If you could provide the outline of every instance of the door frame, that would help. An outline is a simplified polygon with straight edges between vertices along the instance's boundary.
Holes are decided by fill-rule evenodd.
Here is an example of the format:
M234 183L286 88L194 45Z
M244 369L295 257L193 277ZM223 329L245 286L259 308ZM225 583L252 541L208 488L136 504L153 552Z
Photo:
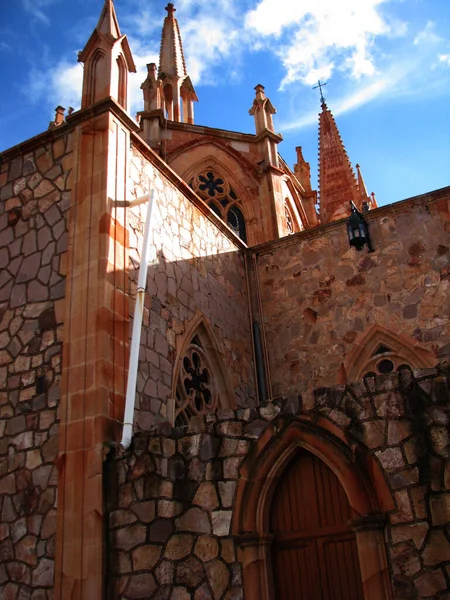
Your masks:
M362 465L357 462L355 455L361 456L361 452L354 452L344 440L341 432L322 417L314 421L306 416L301 416L280 429L280 423L272 422L241 467L235 509L233 516L232 529L239 547L243 570L243 586L246 600L275 600L271 546L273 537L269 529L270 510L274 490L285 469L299 448L303 448L324 462L337 476L357 517L352 524L356 537L365 600L393 600L384 539L384 513L394 508L394 501L376 462ZM376 482L376 491L368 477L367 472L371 472L371 479Z

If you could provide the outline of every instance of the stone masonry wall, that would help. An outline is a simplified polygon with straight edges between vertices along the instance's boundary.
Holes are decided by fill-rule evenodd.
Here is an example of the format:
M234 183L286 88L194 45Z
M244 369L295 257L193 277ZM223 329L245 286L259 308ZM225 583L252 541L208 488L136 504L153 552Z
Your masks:
M67 242L67 213L70 202L72 155L72 136L61 133L43 146L7 161L0 156L0 471L0 597L5 600L52 600L53 566L56 523L57 479L55 460L58 447L58 406L60 395L61 360Z
M346 356L372 324L381 324L396 335L405 334L425 348L439 361L450 355L450 326L449 279L450 251L448 234L450 230L450 189L446 188L410 202L380 209L368 216L375 253L359 252L349 246L345 222L334 224L326 229L302 233L262 247L257 254L262 296L264 321L274 395L287 394L339 382L338 372ZM432 366L434 361L430 364L416 364L415 367Z
M164 420L169 417L167 402L171 402L176 362L182 345L193 321L201 315L211 327L218 346L217 350L226 372L237 406L246 406L254 402L255 394L252 360L252 348L243 254L235 244L212 223L209 219L136 150L134 150L130 170L130 193L139 197L151 187L157 191L153 216L152 241L137 385L136 420L138 428L148 430L155 421L155 415ZM130 276L133 291L137 280L142 246L144 211L143 206L129 210L130 252Z
M394 599L448 598L450 557L449 529L450 491L449 413L450 366L447 362L435 370L397 373L353 385L318 389L312 394L277 399L262 406L234 411L223 411L192 419L187 433L176 429L161 435L140 434L134 438L131 450L125 456L112 452L107 469L107 497L109 507L110 581L109 597L130 600L139 598L164 599L243 599L242 574L238 537L232 535L230 526L236 505L236 489L245 464L246 478L256 475L260 458L257 452L258 441L265 440L261 456L266 456L292 427L315 424L327 435L334 429L359 464L366 465L372 460L380 466L385 485L372 475L371 484L378 496L387 491L390 508L386 514L385 538ZM375 471L366 469L368 477Z

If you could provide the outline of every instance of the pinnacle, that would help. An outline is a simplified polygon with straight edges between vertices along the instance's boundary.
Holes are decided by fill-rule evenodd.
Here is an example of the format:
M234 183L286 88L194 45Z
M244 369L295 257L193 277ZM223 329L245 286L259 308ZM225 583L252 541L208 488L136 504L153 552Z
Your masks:
M117 17L114 6L113 0L105 0L105 1L96 29L105 35L112 38L117 39L121 37L121 33Z

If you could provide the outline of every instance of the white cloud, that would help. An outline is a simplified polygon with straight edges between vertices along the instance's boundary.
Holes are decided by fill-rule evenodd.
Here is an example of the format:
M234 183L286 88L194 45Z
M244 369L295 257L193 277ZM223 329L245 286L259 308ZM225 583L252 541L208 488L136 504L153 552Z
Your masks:
M48 16L44 10L59 0L22 0L22 4L25 11L29 13L34 19L48 25L50 24L50 20Z
M302 0L288 0L281 6L280 0L261 0L258 6L246 14L246 24L257 36L267 36L267 43L279 57L286 71L281 87L298 81L309 84L316 79L317 73L326 73L329 78L337 67L356 79L377 73L373 54L373 43L377 36L393 35L393 30L379 7L390 0ZM395 32L404 31L396 22Z
M58 105L62 105L66 108L72 107L78 109L81 103L81 96L83 72L82 66L76 62L71 63L65 60L63 60L47 71L33 69L30 74L28 84L24 92L33 103L43 103L50 111Z
M434 44L443 40L439 35L437 35L435 30L437 25L432 21L428 21L424 29L415 37L414 41L414 45L427 44Z
M445 65L450 66L450 54L443 54L439 55L439 61Z
M239 40L238 32L227 19L218 19L210 15L203 15L199 20L191 19L183 25L183 42L188 71L194 83L209 84L214 84L217 74L213 72L213 68L231 56ZM225 67L233 66L229 64Z

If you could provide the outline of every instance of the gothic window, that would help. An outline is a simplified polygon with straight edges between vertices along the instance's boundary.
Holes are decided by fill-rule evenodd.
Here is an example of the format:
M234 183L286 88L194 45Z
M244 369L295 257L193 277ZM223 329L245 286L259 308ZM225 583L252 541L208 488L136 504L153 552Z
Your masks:
M364 333L349 350L340 368L338 376L339 383L344 383L356 381L377 375L391 373L405 369L412 369L433 367L437 360L435 355L422 346L413 338L409 336L404 332L396 333L392 328L388 328L379 324L373 324L368 327Z
M228 211L227 216L227 222L231 229L246 243L246 237L245 220L242 213L236 205L232 205Z
M410 365L404 362L404 359L397 355L397 353L389 347L381 343L377 348L365 367L369 370L362 376L364 380L371 377L376 377L374 376L389 374L395 371L399 372L406 369L411 370Z
M216 343L208 325L202 319L187 339L187 344L182 351L179 358L175 382L175 409L173 417L175 426L186 426L192 417L215 411L219 408L234 408L233 395L228 385L222 357L217 348Z
M289 235L294 233L294 222L288 205L286 201L285 203L285 210L286 224Z
M199 337L196 335L192 339L184 354L180 367L176 395L176 412L175 425L178 426L186 425L192 416L200 415L217 409L219 399L211 365Z
M214 172L213 168L209 168L195 177L189 182L192 188L209 206L245 243L246 241L246 227L245 218L241 208L241 203L235 191L226 179Z

